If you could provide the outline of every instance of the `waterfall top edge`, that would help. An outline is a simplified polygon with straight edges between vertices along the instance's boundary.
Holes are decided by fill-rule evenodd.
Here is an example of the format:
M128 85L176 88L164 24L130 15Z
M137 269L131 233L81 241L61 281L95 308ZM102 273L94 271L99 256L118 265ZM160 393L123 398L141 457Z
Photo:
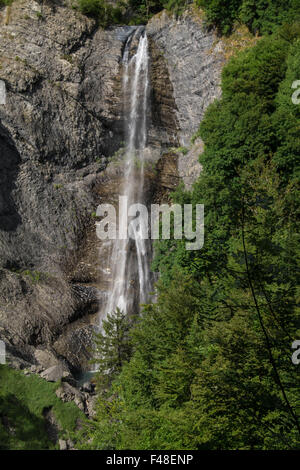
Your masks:
M115 27L114 29L117 40L124 42L132 35L136 32L140 30L142 32L141 33L146 29L146 25L140 25L130 26L127 25L123 26Z

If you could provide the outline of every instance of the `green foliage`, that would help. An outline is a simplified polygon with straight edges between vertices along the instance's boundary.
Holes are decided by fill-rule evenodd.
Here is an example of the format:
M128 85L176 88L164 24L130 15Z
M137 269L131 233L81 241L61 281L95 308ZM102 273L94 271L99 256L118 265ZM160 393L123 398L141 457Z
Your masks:
M163 4L164 8L169 11L174 13L174 14L179 16L180 15L183 13L187 6L190 2L187 0L166 0L168 1L164 1Z
M0 0L0 8L6 6L11 5L13 2L13 0Z
M123 23L124 5L124 1L117 2L116 6L111 5L108 1L104 0L78 0L78 6L80 11L85 15L93 17L97 21L100 26L105 27L111 24L117 23L121 24Z
M278 145L274 157L274 161L283 179L288 175L293 174L293 178L299 178L299 162L298 158L300 154L299 129L300 113L300 107L292 103L291 96L293 92L292 88L292 84L299 79L300 49L300 29L297 33L298 37L290 49L289 55L287 59L287 69L285 78L280 84L279 91L276 97L276 110L272 117L273 125L276 130ZM292 26L288 31L294 33Z
M74 403L64 403L54 394L59 384L55 383L50 383L34 375L25 376L22 372L11 369L6 366L0 365L0 449L5 450L37 450L52 449L56 446L49 439L46 429L46 424L43 413L46 410L51 409L61 428L60 434L74 432L78 419L82 420L84 416Z
M195 0L195 4L204 9L206 17L206 21L209 26L216 26L221 34L230 34L235 23L239 22L248 26L249 30L254 33L267 34L272 33L280 25L285 24L289 24L297 18L300 18L300 6L298 0L271 0ZM108 0L78 0L78 7L81 12L96 19L101 26L105 27L111 24L144 24L155 14L165 9L179 17L192 1L186 0L119 0L114 7ZM4 3L10 0L0 0Z
M36 11L36 15L38 19L43 19L43 16L41 12L40 11Z
M145 23L150 19L153 14L157 13L163 9L163 2L160 0L141 0L143 1L135 0L128 0L128 4L130 8L133 13L132 17L130 21L131 24L141 24Z
M153 267L161 272L157 303L146 306L131 332L132 355L118 372L107 395L100 398L96 419L90 425L88 436L92 449L297 449L300 445L299 422L300 411L299 380L297 367L291 363L291 344L299 335L298 279L299 251L299 191L298 184L300 107L292 103L292 86L300 67L298 24L292 24L278 29L274 36L262 38L254 48L242 52L224 68L222 79L222 98L210 106L197 134L204 140L205 150L199 159L204 169L190 194L179 188L173 196L174 203L205 204L205 244L201 251L185 251L184 241L168 240L156 243Z
M297 208L298 203L296 172L299 159L298 141L295 136L299 129L299 109L291 101L291 85L300 66L297 35L289 34L289 42L280 35L260 41L255 48L244 52L230 62L224 70L222 84L223 98L210 107L200 127L199 135L205 140L205 153L200 157L204 170L190 197L191 203L205 203L206 241L202 252L183 255L182 245L171 249L165 242L158 253L157 266L165 266L164 281L172 277L172 266L191 271L199 281L199 297L203 295L203 317L213 320L210 327L204 329L202 348L205 354L191 388L192 394L188 407L198 417L193 424L198 433L196 446L214 448L295 448L300 442L295 420L288 406L299 416L296 368L290 364L290 345L299 333L299 311L296 307L298 243ZM181 203L188 196L183 193L176 196ZM294 35L295 42L290 46L290 38ZM287 402L283 396L281 386L285 390Z
M300 17L300 5L298 0L215 0L196 0L196 3L205 10L207 23L211 26L216 26L221 33L228 34L231 32L235 22L240 22L246 25L253 33L268 34L274 32L277 26L285 23L289 23Z
M224 34L228 34L231 32L234 22L237 18L238 14L238 10L243 0L196 0L197 5L204 8L206 16L206 20L209 26L216 26L220 32Z
M138 24L145 24L154 14L158 13L165 8L167 10L177 15L181 15L190 2L187 0L138 0L118 1L115 7L106 0L78 0L79 10L83 13L96 19L101 26L105 27L111 24L129 24L133 25Z
M95 359L92 361L98 365L98 371L95 377L99 391L105 390L110 385L112 380L119 374L123 365L130 358L131 349L129 333L131 322L125 314L118 309L112 314L108 314L107 319L102 322L103 331L95 335Z

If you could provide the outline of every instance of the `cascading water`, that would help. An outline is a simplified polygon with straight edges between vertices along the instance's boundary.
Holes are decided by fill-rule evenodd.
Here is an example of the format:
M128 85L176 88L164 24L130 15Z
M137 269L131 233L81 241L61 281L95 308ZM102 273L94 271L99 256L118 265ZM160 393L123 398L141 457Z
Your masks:
M148 39L145 31L142 27L135 30L133 34L127 39L123 56L123 85L125 136L124 185L120 189L120 196L127 199L128 207L134 204L139 211L139 204L146 204L145 189L145 159L147 140L147 134L149 82L149 68ZM123 239L114 240L110 262L111 266L111 286L107 302L102 311L101 318L105 318L108 313L114 313L118 307L123 313L130 314L137 311L140 304L147 302L152 283L150 273L151 242L145 237L145 233L148 229L147 223L137 223L137 218L131 220L128 226L127 212L125 208L119 212L119 225L118 229L119 237L121 233L125 235ZM138 39L138 45L135 54L131 54L134 44ZM129 237L127 238L127 226Z

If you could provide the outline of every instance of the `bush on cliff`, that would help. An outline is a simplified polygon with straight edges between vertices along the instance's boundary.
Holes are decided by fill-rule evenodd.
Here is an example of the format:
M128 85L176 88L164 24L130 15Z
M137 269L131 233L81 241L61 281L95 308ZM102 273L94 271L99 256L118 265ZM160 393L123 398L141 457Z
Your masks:
M226 34L230 33L236 21L245 24L253 33L266 34L272 33L281 24L294 22L296 18L300 16L300 4L298 0L215 0L196 0L196 4L205 10L207 23L212 26L216 26L221 33Z
M78 5L81 12L86 15L94 18L100 26L105 27L111 24L117 23L121 24L124 22L123 18L124 10L123 8L124 2L117 2L116 6L111 5L110 3L105 0L79 0Z
M154 14L158 13L165 8L169 11L179 16L183 12L187 5L191 3L189 0L137 0L117 1L114 6L106 0L78 0L78 5L81 12L96 19L99 24L104 27L114 24L145 24Z

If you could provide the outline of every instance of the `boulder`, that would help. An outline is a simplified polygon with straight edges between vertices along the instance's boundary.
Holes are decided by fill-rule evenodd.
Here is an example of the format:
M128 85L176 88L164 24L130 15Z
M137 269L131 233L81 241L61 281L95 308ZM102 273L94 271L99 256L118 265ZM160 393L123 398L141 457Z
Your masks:
M69 376L70 372L62 365L56 365L47 369L40 374L42 378L50 382L56 382L60 380L65 377Z
M85 382L82 386L82 391L89 393L92 393L94 390L94 384L93 384L90 382Z
M91 418L95 416L96 412L97 395L91 395L93 396L89 396L86 400L86 413L89 418Z
M84 395L77 389L66 382L63 382L59 388L55 392L58 398L60 398L62 401L67 402L74 401L76 397L77 399L78 397L78 401L83 401L84 397Z
M85 405L86 398L85 394L82 393L77 389L66 382L63 382L61 386L55 392L58 398L65 402L74 402L82 412L86 412L86 403Z
M34 356L39 365L44 369L49 369L49 368L60 364L60 362L57 358L51 351L39 349L35 349Z
M68 448L67 441L65 440L60 439L59 442L59 446L60 450L68 450Z

